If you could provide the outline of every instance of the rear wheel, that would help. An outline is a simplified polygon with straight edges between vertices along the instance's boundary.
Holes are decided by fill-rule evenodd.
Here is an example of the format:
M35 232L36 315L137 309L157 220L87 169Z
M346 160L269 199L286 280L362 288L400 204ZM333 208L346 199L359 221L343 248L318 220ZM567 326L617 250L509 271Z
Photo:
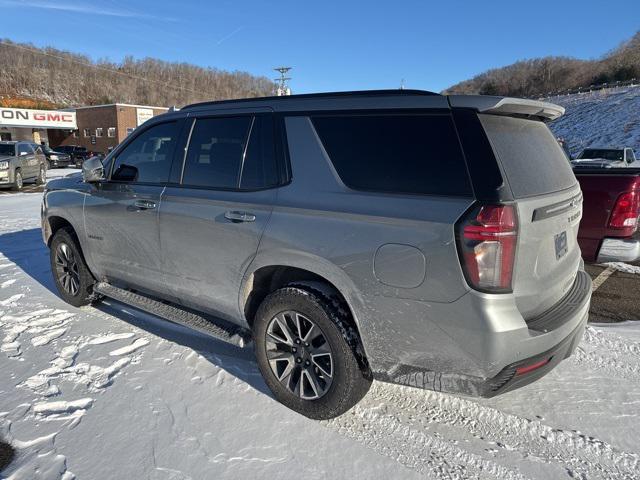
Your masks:
M15 180L13 188L14 190L18 191L22 190L23 186L23 179L21 171L18 168L15 173Z
M72 231L62 228L55 233L51 242L50 253L51 268L59 294L66 302L77 307L89 304L94 300L93 287L95 280L91 274L85 262L75 235Z
M253 328L257 361L263 377L277 400L298 413L314 419L329 419L344 413L358 402L367 392L371 383L370 376L361 369L354 352L346 338L349 334L331 301L318 292L298 287L285 287L274 292L265 299L257 312Z

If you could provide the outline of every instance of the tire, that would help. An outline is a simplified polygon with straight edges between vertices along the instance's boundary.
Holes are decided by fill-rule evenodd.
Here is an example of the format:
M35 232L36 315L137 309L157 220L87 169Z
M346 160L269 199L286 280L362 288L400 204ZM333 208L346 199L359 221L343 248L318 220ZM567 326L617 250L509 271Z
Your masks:
M330 419L342 414L359 402L371 386L371 377L360 365L354 350L347 339L354 338L351 328L342 320L332 301L316 290L298 286L289 286L275 291L266 297L258 309L253 326L255 352L259 368L265 381L277 400L294 411L312 419ZM283 327L283 322L288 327L287 334ZM296 327L299 321L302 328Z
M46 170L45 165L41 165L40 168L38 176L36 179L36 184L39 185L46 183Z
M94 299L93 288L95 281L86 264L75 234L70 230L61 227L54 235L50 245L50 262L55 284L62 299L73 306L79 307L92 303Z
M20 170L18 168L15 172L15 179L14 184L12 188L13 190L18 191L22 190L23 186L23 178Z

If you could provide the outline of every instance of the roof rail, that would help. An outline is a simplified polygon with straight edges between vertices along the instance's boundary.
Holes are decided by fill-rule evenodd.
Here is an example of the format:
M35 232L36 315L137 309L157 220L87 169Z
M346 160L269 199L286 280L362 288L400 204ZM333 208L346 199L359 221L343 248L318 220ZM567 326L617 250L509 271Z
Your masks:
M303 94L297 94L285 96L269 96L222 100L203 102L186 105L180 109L182 111L201 106L226 104L231 103L240 103L256 101L283 101L301 99L315 99L343 97L363 97L392 96L396 95L403 96L419 95L426 96L439 96L440 94L433 92L423 90L407 89L387 89L385 90L368 90L352 91L330 92Z

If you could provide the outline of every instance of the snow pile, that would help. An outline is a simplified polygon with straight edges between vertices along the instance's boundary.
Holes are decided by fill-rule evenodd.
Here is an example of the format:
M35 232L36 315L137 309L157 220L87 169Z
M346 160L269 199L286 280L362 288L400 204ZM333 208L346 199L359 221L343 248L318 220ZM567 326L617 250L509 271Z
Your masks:
M5 196L0 201L0 283L15 280L0 291L0 435L16 447L17 459L3 474L10 480L134 479L180 479L293 478L302 474L309 479L343 478L462 479L640 479L638 436L640 429L640 322L590 327L577 353L537 383L493 399L463 398L405 387L376 383L360 404L339 418L319 423L297 415L271 398L249 350L236 348L121 305L106 302L97 307L74 308L63 303L53 291L47 254L39 233L39 194Z
M629 86L548 98L543 100L563 106L566 110L566 114L550 124L551 129L557 137L563 137L567 142L573 157L585 148L590 147L633 147L637 157L640 157L640 86Z

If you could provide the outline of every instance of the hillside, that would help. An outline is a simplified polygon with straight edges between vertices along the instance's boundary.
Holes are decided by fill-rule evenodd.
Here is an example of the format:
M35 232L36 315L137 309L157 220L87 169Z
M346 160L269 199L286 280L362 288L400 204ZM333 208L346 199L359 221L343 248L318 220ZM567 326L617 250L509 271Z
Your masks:
M640 79L640 31L629 40L599 59L593 60L583 60L567 57L546 57L520 61L505 67L492 69L446 89L443 93L502 95L525 97L535 97L551 93L576 89L598 84Z
M126 103L166 106L175 105L180 106L198 101L261 96L273 94L274 85L269 79L237 71L232 72L182 63L167 62L152 58L136 59L125 57L120 63L104 60L94 61L86 56L50 48L37 48L31 45L14 43L9 40L0 40L0 63L3 67L0 77L0 98L5 106L21 106L25 98L32 99L34 103L62 107L119 102Z
M564 138L568 144L572 155L576 155L583 149L590 146L603 146L634 147L636 155L640 154L640 86L607 89L593 92L546 98L543 100L562 105L566 110L566 114L556 121L551 123L550 127L556 136Z

